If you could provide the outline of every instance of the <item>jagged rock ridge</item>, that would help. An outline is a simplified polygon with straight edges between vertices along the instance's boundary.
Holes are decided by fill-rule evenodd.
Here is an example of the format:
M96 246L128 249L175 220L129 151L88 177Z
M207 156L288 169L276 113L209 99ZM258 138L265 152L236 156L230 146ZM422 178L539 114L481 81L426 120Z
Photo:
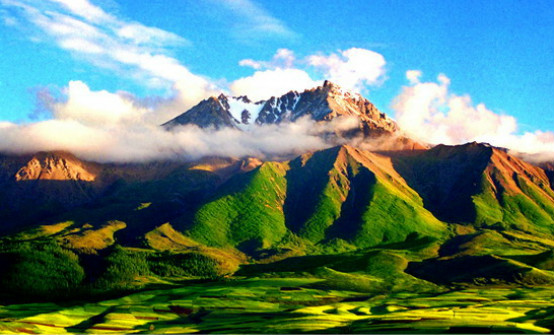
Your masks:
M230 97L222 94L202 101L188 111L162 125L169 129L180 125L193 124L203 128L214 128L231 127L245 130L253 125L276 124L283 122L293 122L302 117L308 116L315 121L330 121L339 117L356 117L360 122L360 129L364 135L378 136L384 134L391 134L398 131L398 127L395 122L377 109L371 102L360 95L346 91L329 81L325 81L323 85L300 93L295 91L291 91L279 97L272 97L266 101L252 102L246 96Z

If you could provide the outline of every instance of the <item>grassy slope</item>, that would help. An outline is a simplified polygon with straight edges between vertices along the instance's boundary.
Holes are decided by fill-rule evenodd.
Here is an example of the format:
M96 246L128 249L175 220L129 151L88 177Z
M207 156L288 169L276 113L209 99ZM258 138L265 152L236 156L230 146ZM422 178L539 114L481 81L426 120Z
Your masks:
M493 226L506 229L518 229L545 236L552 236L554 224L554 192L550 187L548 177L543 170L522 161L501 150L480 144L472 143L460 146L448 146L440 145L419 155L395 158L395 167L413 188L423 197L425 205L436 217L447 222L473 224L484 227Z
M421 198L416 194L394 170L389 160L383 157L346 147L343 153L346 157L342 159L344 166L342 170L348 182L347 196L342 206L339 218L328 232L327 239L341 238L358 247L367 247L385 243L398 242L403 241L409 237L414 239L418 236L429 236L440 237L443 233L446 227L433 217L423 206Z
M476 223L480 225L495 225L505 228L518 229L544 236L551 236L554 232L554 192L550 189L548 179L542 170L509 156L503 152L495 150L488 166L484 171L481 184L482 192L473 196L477 211Z
M384 243L404 241L408 236L415 237L428 235L438 237L445 231L445 226L424 209L421 199L392 168L386 158L374 155L368 155L348 147L336 147L300 157L287 163L265 163L257 169L247 174L236 176L227 182L213 198L195 212L191 225L186 230L188 235L199 242L218 247L232 246L251 254L255 251L272 247L303 248L309 252L337 252ZM383 169L380 164L390 165Z
M235 246L243 250L253 251L259 248L268 248L275 245L285 237L286 231L285 222L282 208L286 189L286 182L284 177L286 170L286 164L276 163L264 163L262 166L246 174L236 176L227 182L213 199L198 209L194 216L193 222L188 233L193 239L210 246Z

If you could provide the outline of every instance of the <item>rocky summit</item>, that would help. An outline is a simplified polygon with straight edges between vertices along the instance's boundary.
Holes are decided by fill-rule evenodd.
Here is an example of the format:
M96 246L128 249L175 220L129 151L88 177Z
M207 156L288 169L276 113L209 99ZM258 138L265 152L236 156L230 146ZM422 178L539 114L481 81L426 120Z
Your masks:
M277 124L284 122L293 122L303 117L308 117L313 120L322 122L344 117L351 117L359 120L359 129L365 136L375 136L394 133L398 131L398 127L395 122L386 115L378 110L371 102L359 94L349 92L329 81L325 81L323 85L303 92L291 91L279 97L272 97L267 100L252 102L246 96L232 97L223 94L204 100L184 113L162 125L169 129L181 125L193 124L203 128L214 128L231 127L245 130L254 125Z

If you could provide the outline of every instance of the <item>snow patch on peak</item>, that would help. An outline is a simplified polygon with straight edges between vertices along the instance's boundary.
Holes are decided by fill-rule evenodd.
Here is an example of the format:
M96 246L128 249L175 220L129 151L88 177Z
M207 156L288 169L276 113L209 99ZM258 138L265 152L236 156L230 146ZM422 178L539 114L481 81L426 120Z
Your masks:
M245 130L250 129L255 123L265 102L261 101L255 103L251 102L248 98L244 96L239 97L231 97L227 99L229 106L229 112L235 121L240 130Z
M345 89L338 85L326 80L324 83L323 88L326 88L329 95L332 96L339 96L346 99L358 100L365 99L359 93L355 92Z

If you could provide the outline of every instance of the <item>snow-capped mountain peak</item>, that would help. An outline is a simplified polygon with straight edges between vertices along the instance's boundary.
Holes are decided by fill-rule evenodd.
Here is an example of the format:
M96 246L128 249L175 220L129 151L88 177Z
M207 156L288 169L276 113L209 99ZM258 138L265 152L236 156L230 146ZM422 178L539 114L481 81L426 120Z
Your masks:
M393 133L397 131L396 123L378 110L372 103L357 93L352 93L329 81L325 81L323 85L303 92L291 91L279 97L272 97L266 100L253 102L246 96L233 97L222 94L202 101L188 111L163 125L167 128L172 128L179 125L194 124L203 128L213 128L230 127L247 130L254 126L268 124L276 124L284 122L293 122L302 117L308 116L316 122L328 121L340 117L354 117L360 120L360 130L365 135L379 135L383 133Z

